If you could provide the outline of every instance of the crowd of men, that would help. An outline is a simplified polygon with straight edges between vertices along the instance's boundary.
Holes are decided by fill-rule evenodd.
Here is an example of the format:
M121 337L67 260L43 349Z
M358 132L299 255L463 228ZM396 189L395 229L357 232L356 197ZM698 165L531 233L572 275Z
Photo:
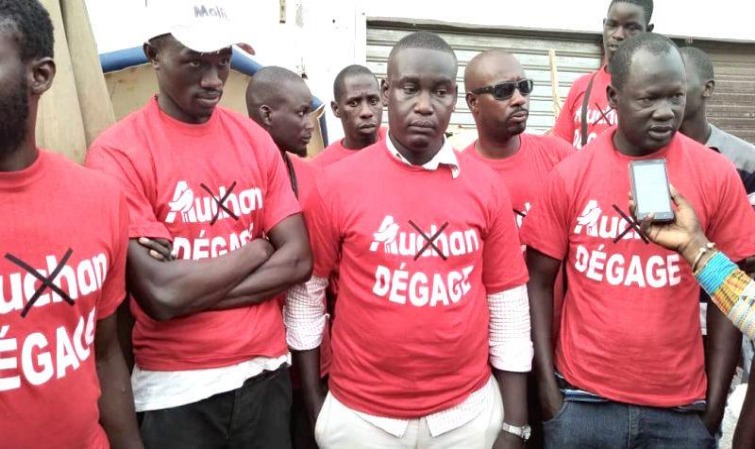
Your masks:
M156 75L159 91L146 105L101 134L89 149L84 168L37 147L34 133L39 100L55 79L52 22L38 0L0 0L0 205L7 213L0 232L0 448L377 448L715 448L733 375L741 360L742 335L716 306L705 307L691 266L676 253L649 242L630 212L628 163L635 160L664 158L671 183L695 209L706 236L734 261L744 264L755 254L755 216L747 194L755 190L755 147L707 122L705 105L715 91L713 64L700 49L682 48L652 30L652 0L610 0L604 24L605 65L574 83L550 136L525 133L533 84L515 56L499 49L482 52L471 60L463 73L465 98L476 124L478 139L460 152L445 137L459 95L457 54L440 36L429 32L409 33L391 49L384 81L359 64L345 67L334 80L332 111L342 122L344 137L311 160L305 159L314 128L311 117L312 94L300 75L278 66L256 72L246 91L247 117L219 106L236 38L227 15L193 15L195 4L186 0L147 37L143 49ZM755 447L755 394L751 394L743 409L733 444L738 449ZM129 339L119 341L117 313L134 317ZM122 345L133 352L134 367L124 361ZM385 106L389 128L380 127Z

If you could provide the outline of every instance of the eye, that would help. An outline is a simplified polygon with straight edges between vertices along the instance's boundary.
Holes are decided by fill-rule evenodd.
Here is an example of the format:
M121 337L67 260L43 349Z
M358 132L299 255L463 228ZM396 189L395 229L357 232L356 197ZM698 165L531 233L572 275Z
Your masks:
M446 88L440 88L435 90L435 92L437 96L441 97L445 97L449 92Z
M380 99L377 97L372 97L370 100L370 104L374 106L380 103Z
M677 94L673 95L671 100L672 102L677 104L682 102L685 98L686 97L685 94L681 93L675 93Z
M201 66L201 62L202 61L194 59L196 60L190 60L188 63L189 66L193 68L198 68Z
M356 100L351 100L347 102L347 106L354 108L358 106L358 101Z
M411 84L408 84L403 86L402 85L402 89L405 94L412 94L417 92L417 88L416 86Z
M655 101L653 98L649 97L643 97L638 99L638 103L642 106L645 107L651 106L654 102Z
M224 66L228 66L230 63L230 58L223 58L219 63L219 65Z

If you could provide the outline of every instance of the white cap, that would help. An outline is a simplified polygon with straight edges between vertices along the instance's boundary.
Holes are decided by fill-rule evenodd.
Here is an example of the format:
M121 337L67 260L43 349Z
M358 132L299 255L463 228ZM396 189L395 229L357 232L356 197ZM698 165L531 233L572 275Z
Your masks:
M162 35L170 34L182 44L192 50L203 53L214 52L232 45L238 45L253 54L250 44L244 43L244 35L238 22L238 16L234 14L228 2L223 0L147 0L145 21L146 27L144 38L145 42Z

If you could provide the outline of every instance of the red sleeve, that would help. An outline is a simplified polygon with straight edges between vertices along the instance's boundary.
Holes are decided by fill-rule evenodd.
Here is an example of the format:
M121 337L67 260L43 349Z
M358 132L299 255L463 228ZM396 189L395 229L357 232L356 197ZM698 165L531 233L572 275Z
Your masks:
M556 154L559 162L576 153L577 150L569 143L563 141L559 139L553 139L556 141L554 149Z
M732 166L725 177L723 188L718 189L717 204L710 208L713 212L705 234L710 240L716 243L717 247L733 261L738 262L748 257L755 255L755 213L750 205L741 180Z
M325 191L324 182L317 182L304 206L304 215L309 235L313 253L314 261L313 275L326 279L331 273L335 265L339 249L340 233L337 223L339 219L334 208L337 202L334 198L330 197L330 202L323 199L329 197Z
M129 215L127 203L123 195L118 194L118 208L117 215L112 225L112 256L111 263L102 287L100 299L97 312L97 319L101 320L113 314L126 296L126 285L125 287L127 246L129 237Z
M575 82L572 86L563 105L552 131L552 135L556 136L564 140L569 144L573 143L575 127L574 120L576 97L581 87L581 79Z
M129 216L129 227L128 234L129 238L147 237L154 238L162 238L172 240L172 236L164 224L157 219L152 202L156 197L156 188L153 177L149 176L152 171L150 165L136 160L119 149L96 146L89 150L84 164L88 167L100 171L116 181L126 198Z
M521 249L521 245L510 198L507 189L496 188L492 189L492 197L490 214L492 218L487 237L484 242L483 253L483 267L482 280L488 294L495 294L525 284L528 280L528 275Z
M267 166L267 188L265 192L264 209L264 231L268 232L283 220L290 216L301 212L301 209L293 191L291 181L284 161L273 141L267 134L265 139L259 140L263 147L257 150L266 152L269 156Z
M568 190L560 173L556 170L549 175L540 198L536 201L524 220L520 233L523 243L557 260L563 260L566 256L568 248L568 237L570 233L570 226Z

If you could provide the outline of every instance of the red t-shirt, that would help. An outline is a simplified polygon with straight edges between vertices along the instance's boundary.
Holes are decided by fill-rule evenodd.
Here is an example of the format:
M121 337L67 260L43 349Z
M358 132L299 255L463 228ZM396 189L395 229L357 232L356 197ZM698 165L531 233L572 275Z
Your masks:
M627 195L630 189L628 165L632 159L618 152L612 142L614 132L607 132L580 152L557 166L548 181L542 197L534 206L524 223L521 233L526 244L549 256L566 262L568 286L555 362L557 369L575 386L618 402L659 407L681 406L706 397L706 381L699 315L699 287L688 265L677 254L653 244L645 244L633 229L614 243L629 225L613 207L628 215ZM665 158L671 183L691 202L699 217L705 234L736 262L755 253L755 217L733 165L722 156L677 133L669 146L646 158Z
M324 150L314 157L313 164L317 167L322 169L349 156L355 154L360 150L345 148L343 144L343 138L331 144L327 147ZM384 126L378 129L379 140L384 140L388 131Z
M489 381L489 312L486 293L497 293L523 284L528 280L507 192L499 187L494 172L471 158L459 158L460 174L455 180L446 166L434 171L404 164L389 154L384 140L325 170L304 210L314 251L314 276L328 277L341 254L340 288L332 334L333 358L330 377L331 392L348 407L374 415L397 418L415 418L453 407Z
M480 154L476 149L476 140L463 152L482 161L495 170L500 176L501 180L507 188L511 199L517 224L520 229L524 218L537 198L541 195L548 175L560 161L575 153L575 149L561 139L551 136L541 136L526 134L520 134L520 150L511 157L500 159L490 159ZM554 338L558 335L562 305L565 293L563 273L561 269L554 283L553 332Z
M98 137L89 152L86 164L114 176L127 196L130 214L130 238L142 236L171 239L178 258L197 260L219 256L234 250L269 231L284 219L300 210L291 188L284 162L270 135L250 119L222 108L217 108L208 122L200 125L191 125L173 119L160 110L155 98L146 107L131 114ZM135 359L139 367L146 370L173 371L230 366L259 356L278 357L287 352L281 311L276 301L222 311L207 311L163 322L154 321L133 301L132 312L136 319L133 335Z
M521 228L522 223L533 202L538 198L548 175L559 162L575 152L574 148L560 139L550 136L541 136L526 134L520 134L520 148L513 156L501 159L491 159L480 154L476 148L477 140L465 149L463 154L469 155L483 162L494 170L507 187L510 196L518 227Z
M313 164L318 168L323 169L349 156L356 154L359 150L348 149L343 146L343 140L340 140L330 145L313 159ZM339 286L339 270L338 263L335 263L333 271L329 277L329 281L327 289L327 297L333 304L338 296ZM379 140L385 140L387 133L387 128L381 127L379 130Z
M0 245L3 255L0 259L0 409L0 446L7 448L36 448L89 449L110 447L100 423L98 403L100 388L95 363L95 339L97 322L112 315L125 296L125 270L128 217L125 201L115 185L101 175L75 164L56 154L40 151L38 159L28 168L18 172L0 173L0 208L7 214L0 227ZM37 275L48 279L57 270L58 274L52 282L59 290L43 285ZM25 309L36 296L36 301L24 317Z
M306 202L313 191L316 180L320 173L320 169L307 160L292 154L287 154L290 160L297 180L298 196L299 203L303 206ZM326 376L329 372L331 361L330 328L326 323L320 348L320 361L321 377ZM299 383L297 370L293 370L291 374L294 385L297 388ZM285 298L281 297L282 303Z
M590 80L594 78L592 89L588 100L587 119L587 139L588 143L605 131L617 124L616 112L609 106L607 96L607 87L611 81L611 76L604 66L597 71L583 76L576 80L570 90L553 129L553 134L571 143L577 149L582 148L582 107L584 99Z

